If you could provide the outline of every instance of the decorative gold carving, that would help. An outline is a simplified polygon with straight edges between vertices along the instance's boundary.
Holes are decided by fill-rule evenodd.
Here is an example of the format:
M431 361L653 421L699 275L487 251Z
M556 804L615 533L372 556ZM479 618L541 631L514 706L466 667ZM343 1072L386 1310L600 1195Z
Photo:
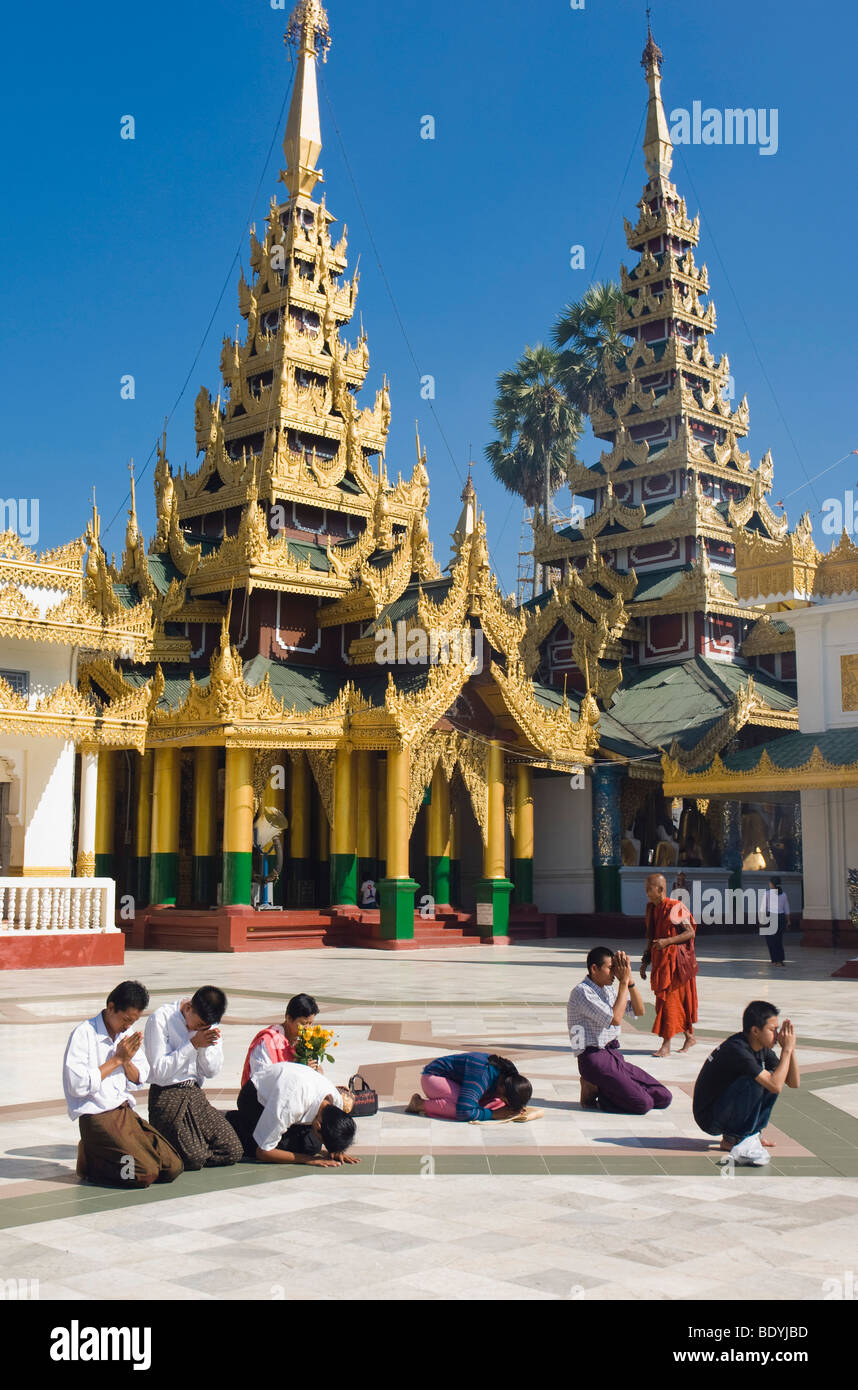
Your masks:
M22 542L15 531L0 532L0 582L42 588L68 590L82 597L83 588L82 559L86 549L86 540L82 537L38 554Z
M763 749L757 765L740 771L727 768L719 755L715 756L710 766L697 771L687 771L668 754L661 755L664 796L725 795L744 800L763 792L854 787L858 786L858 762L836 765L826 760L816 745L808 759L799 767L780 768L773 763L767 749Z
M38 606L22 594L21 590L14 585L10 584L0 590L0 631L8 620L40 621L40 615Z
M774 539L733 526L732 536L735 552L737 598L744 603L762 604L780 601L809 599L814 588L814 577L821 557L813 541L810 518L806 512L793 532Z
M828 553L821 556L819 560L813 587L814 596L820 598L849 594L858 592L858 548L844 529L839 541Z
M841 655L841 682L842 708L844 712L858 711L858 653L848 655Z
M556 763L568 762L577 765L588 760L598 744L599 710L592 695L585 695L581 702L579 718L574 721L565 693L559 706L551 709L539 700L521 662L508 664L507 672L492 662L490 673L500 692L505 706L532 745L542 753L549 754Z
M6 681L0 679L0 726L5 732L24 736L51 737L108 746L134 747L141 751L145 745L148 686L135 690L131 696L102 704L86 697L67 682L34 702L15 693Z
M485 742L463 738L457 747L457 765L471 804L484 846L488 843L488 746Z
M780 653L795 650L795 631L787 626L785 631L781 631L769 615L765 613L754 625L743 641L741 650L743 656L754 656Z
M328 750L308 750L307 755L310 768L320 796L321 803L326 815L329 825L333 826L334 812L334 775L335 753Z
M426 789L430 785L434 771L441 754L441 740L444 736L430 735L412 749L409 764L408 833L412 832Z
M798 707L786 710L772 708L757 692L754 676L749 674L747 684L737 691L730 706L721 717L692 748L681 748L676 739L668 752L672 762L684 770L706 764L734 738L746 724L785 730L798 730Z
M95 877L95 854L91 852L83 851L78 853L76 861L76 876L80 878Z
M751 488L741 502L729 502L728 515L731 527L738 530L747 528L753 517L757 515L772 539L781 539L788 531L788 522L786 516L777 516L769 505L766 494L770 491L773 479L773 461L769 450L751 477Z

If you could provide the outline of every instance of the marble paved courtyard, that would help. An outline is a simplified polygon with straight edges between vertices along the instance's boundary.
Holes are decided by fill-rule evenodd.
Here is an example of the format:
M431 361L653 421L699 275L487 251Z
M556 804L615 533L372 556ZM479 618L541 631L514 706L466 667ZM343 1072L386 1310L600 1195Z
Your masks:
M128 952L124 970L89 968L0 973L0 1280L37 1281L40 1299L278 1299L316 1295L368 1299L740 1299L758 1297L760 1265L772 1267L767 1299L823 1299L825 1283L855 1269L858 1196L858 983L830 979L843 953L801 950L791 935L786 970L770 967L763 942L699 935L700 1046L686 1054L653 1061L652 1012L623 1034L625 1054L671 1086L673 1106L640 1118L583 1111L565 1029L565 999L583 975L584 944L564 940L495 950L477 947L397 954L342 950L225 955ZM183 1175L175 1184L126 1194L79 1183L73 1174L78 1130L67 1117L61 1086L61 1059L71 1027L102 1007L110 987L124 977L142 979L155 1006L212 982L228 991L224 1071L208 1093L224 1111L233 1106L246 1047L258 1027L281 1018L285 1001L300 989L314 994L340 1042L332 1079L342 1083L358 1070L380 1091L380 1114L358 1124L359 1166L340 1169L274 1168L253 1163ZM767 1169L722 1170L715 1144L695 1128L691 1112L692 1083L709 1048L739 1027L742 1007L753 997L769 999L796 1025L803 1085L776 1104L773 1161ZM544 1117L530 1124L466 1125L409 1116L404 1108L428 1059L468 1048L502 1052L530 1079Z

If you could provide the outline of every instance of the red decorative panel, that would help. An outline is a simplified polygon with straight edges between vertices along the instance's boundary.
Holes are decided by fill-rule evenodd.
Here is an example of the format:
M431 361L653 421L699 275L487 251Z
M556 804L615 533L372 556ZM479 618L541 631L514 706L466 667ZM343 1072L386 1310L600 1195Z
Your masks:
M630 565L635 568L644 568L648 565L663 564L674 560L681 563L680 543L678 539L661 542L657 542L629 548Z
M675 474L671 472L649 477L645 477L642 481L642 491L645 499L676 494L676 481Z
M647 637L644 649L644 660L666 659L691 655L688 614L665 614L652 617L647 621Z
M705 617L702 648L702 655L725 659L734 657L741 638L740 624L737 619L711 614Z

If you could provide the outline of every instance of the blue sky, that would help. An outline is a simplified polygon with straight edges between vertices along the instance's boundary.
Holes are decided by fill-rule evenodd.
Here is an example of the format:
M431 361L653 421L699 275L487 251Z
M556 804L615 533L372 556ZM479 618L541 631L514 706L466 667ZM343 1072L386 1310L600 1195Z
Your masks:
M361 307L372 353L367 395L389 374L393 413L387 471L412 470L416 418L430 455L430 524L437 557L445 564L470 449L495 566L506 589L514 586L521 506L490 479L484 458L497 376L531 343L546 339L562 306L633 259L625 246L622 215L633 218L645 177L640 142L647 91L639 61L645 38L645 6L636 0L539 1L538 6L469 0L459 5L329 0L332 45L320 95L327 205L349 228L351 265L361 255ZM149 0L146 6L50 3L6 16L9 67L3 94L7 151L3 240L5 429L0 495L40 498L40 547L82 532L94 482L105 525L124 501L129 455L141 469L186 379L237 249L247 270L247 222L263 220L281 163L281 129L254 201L291 72L282 39L287 13L264 0ZM766 158L753 147L689 145L677 150L672 176L703 224L698 260L707 262L719 321L712 347L729 355L737 398L749 394L752 460L773 448L776 498L785 498L792 523L809 507L819 528L821 502L858 488L858 457L853 456L808 487L806 481L858 445L855 395L855 6L722 0L718 7L655 3L652 27L663 50L665 107L778 108L778 152ZM217 390L221 338L237 324L237 264L167 435L172 466L194 465L193 402L200 383ZM151 462L139 491L141 519L152 530ZM436 377L435 416L419 392L418 371ZM105 540L108 550L123 546L124 507ZM135 116L136 140L120 140L120 119ZM571 245L585 247L586 269L569 268ZM135 376L135 400L120 399L122 374ZM435 116L436 140L420 139L420 121ZM581 453L591 463L602 446L589 439Z

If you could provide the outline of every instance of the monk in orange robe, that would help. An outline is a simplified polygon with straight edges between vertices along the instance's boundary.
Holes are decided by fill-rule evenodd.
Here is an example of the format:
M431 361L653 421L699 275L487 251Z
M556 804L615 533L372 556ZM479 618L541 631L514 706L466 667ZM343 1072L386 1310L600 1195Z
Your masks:
M647 945L640 971L642 979L646 978L647 965L651 965L651 985L656 998L656 1011L653 1032L662 1039L662 1046L653 1056L664 1057L670 1053L670 1040L678 1033L685 1033L684 1053L697 1043L692 1027L697 1020L696 958L694 951L695 922L682 900L668 898L666 881L663 875L653 874L646 880L646 892L649 903L647 910ZM682 953L676 949L687 942Z

